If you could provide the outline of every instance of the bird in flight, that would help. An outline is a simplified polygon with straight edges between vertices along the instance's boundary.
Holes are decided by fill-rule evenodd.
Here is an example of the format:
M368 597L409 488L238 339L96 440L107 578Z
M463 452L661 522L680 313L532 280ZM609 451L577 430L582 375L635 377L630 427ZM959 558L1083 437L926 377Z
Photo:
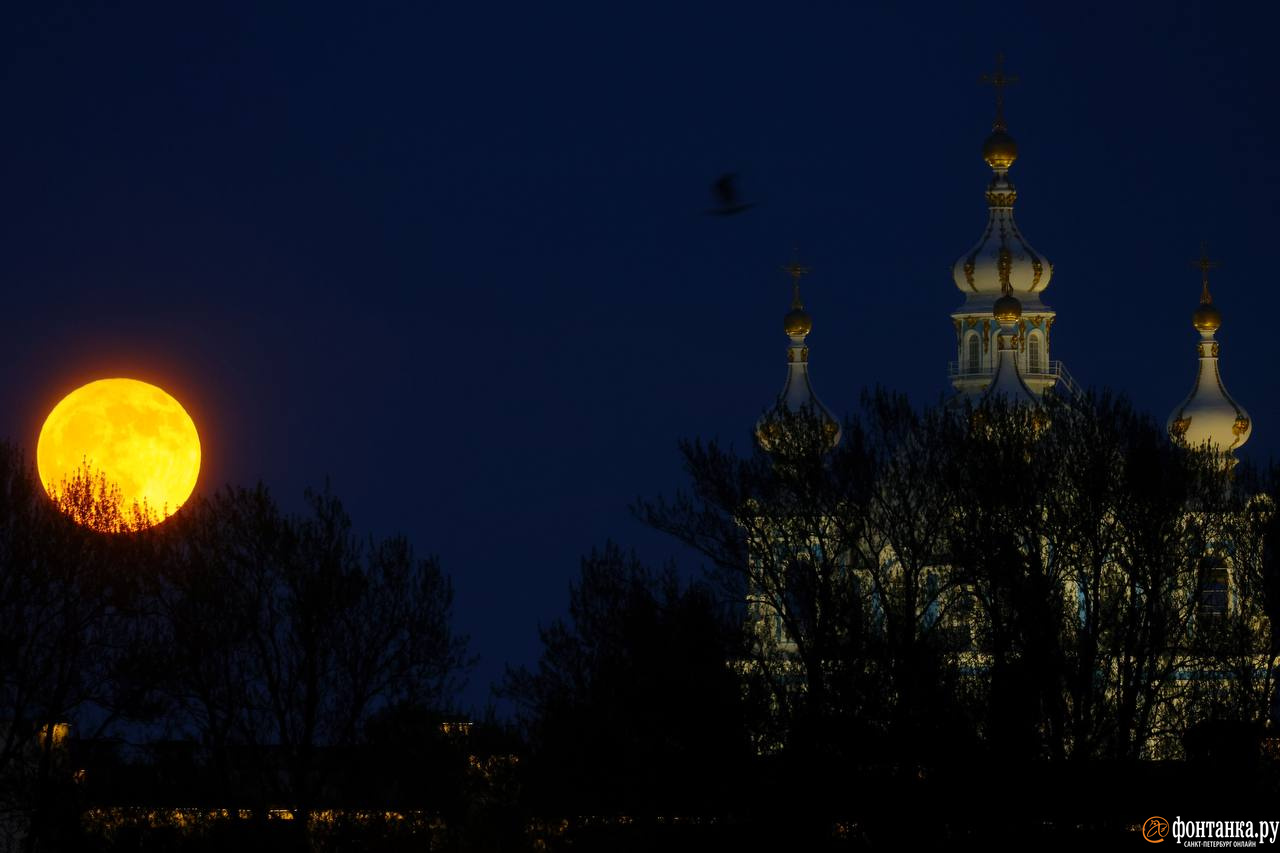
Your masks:
M753 207L753 203L743 202L739 195L738 189L736 185L737 173L724 173L712 183L711 190L716 202L717 206L707 210L707 215L724 216L732 216L743 212Z

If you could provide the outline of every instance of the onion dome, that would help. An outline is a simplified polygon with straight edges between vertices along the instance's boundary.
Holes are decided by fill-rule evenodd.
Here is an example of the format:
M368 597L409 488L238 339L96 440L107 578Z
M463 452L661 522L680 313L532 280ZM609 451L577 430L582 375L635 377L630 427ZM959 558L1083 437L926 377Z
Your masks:
M994 397L1002 397L1008 403L1034 405L1038 403L1037 397L1024 382L1017 367L1014 346L1015 324L1021 315L1021 302L1015 297L1007 292L996 301L993 313L1000 328L997 341L997 360L994 377L982 395L984 401Z
M1207 271L1202 286L1201 302L1193 314L1193 327L1202 332L1215 332L1221 325L1221 313L1212 303L1212 298L1208 288ZM1204 261L1204 263L1212 264L1212 262Z
M834 447L840 441L841 431L839 421L819 400L811 384L808 366L809 348L805 341L812 328L811 316L803 310L798 281L809 270L795 262L784 268L793 279L793 295L791 309L784 319L784 330L789 338L787 377L774 409L764 413L756 424L756 436L761 447L767 451L781 449L785 443L781 441L785 425L779 416L783 411L793 414L809 413L818 417L828 447Z
M1202 269L1202 288L1201 303L1193 315L1193 324L1201 338L1197 343L1198 369L1192 390L1180 405L1171 413L1167 422L1168 431L1174 440L1192 447L1209 445L1226 456L1245 444L1251 435L1252 423L1248 414L1226 391L1219 369L1220 343L1215 340L1215 333L1221 324L1221 312L1213 305L1208 286L1208 270L1216 265L1203 254L1197 265Z
M1002 169L1007 170L1017 158L1017 146L1015 140L1003 129L995 129L986 139L983 146L983 158L992 169Z
M1003 114L1003 88L1017 79L1004 76L998 57L997 71L982 79L995 87L997 92L997 112L992 131L983 144L983 158L994 173L985 193L989 211L988 222L980 240L954 263L952 272L955 284L963 293L996 298L1008 287L1019 297L1040 293L1047 287L1053 272L1052 265L1028 243L1014 222L1013 207L1018 193L1008 178L1008 170L1017 158L1017 145L1007 129Z
M993 306L993 314L998 324L1002 326L1015 324L1022 314L1021 302L1009 293L1006 294L997 299Z
M789 336L807 336L812 330L812 320L809 314L800 307L794 307L784 318L784 332Z
M1210 303L1202 302L1193 314L1193 327L1200 331L1215 332L1221 325L1221 313Z

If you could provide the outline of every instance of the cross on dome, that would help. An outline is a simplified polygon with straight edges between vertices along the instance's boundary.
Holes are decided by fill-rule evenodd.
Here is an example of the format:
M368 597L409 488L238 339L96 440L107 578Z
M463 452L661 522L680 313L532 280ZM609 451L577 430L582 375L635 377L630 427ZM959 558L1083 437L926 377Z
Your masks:
M1250 438L1252 424L1249 415L1227 392L1221 377L1219 361L1221 344L1214 337L1222 322L1221 313L1213 303L1208 284L1209 270L1218 267L1219 263L1208 258L1206 243L1202 243L1200 258L1191 264L1201 271L1202 293L1199 305L1193 314L1193 325L1201 338L1196 344L1199 363L1194 385L1190 393L1168 418L1167 428L1174 440L1193 447L1208 444L1214 445L1225 465L1234 465L1232 454Z
M769 451L786 449L788 443L781 440L788 427L786 422L777 418L782 408L794 414L807 411L819 418L824 438L830 448L839 442L841 433L839 422L817 397L812 387L808 371L809 349L806 339L812 329L812 319L804 309L799 290L800 279L811 270L799 263L794 250L792 262L780 268L792 279L793 294L791 309L784 318L784 331L790 340L787 349L788 371L786 381L773 410L765 412L757 423L757 439L762 448Z
M800 297L800 279L810 272L810 268L802 265L798 262L793 254L793 259L791 263L782 267L782 270L788 274L791 278L793 283L793 292L792 309L798 309L804 308Z
M1201 300L1202 304L1211 304L1212 298L1209 289L1209 270L1219 267L1221 263L1209 259L1207 252L1207 242L1201 241L1201 254L1199 259L1191 263L1202 271L1202 293Z
M1004 56L1002 52L996 54L996 64L995 71L991 74L983 74L979 82L993 87L996 95L996 117L992 130L1007 130L1003 114L1004 90L1008 85L1019 82L1017 76L1007 76L1003 71Z

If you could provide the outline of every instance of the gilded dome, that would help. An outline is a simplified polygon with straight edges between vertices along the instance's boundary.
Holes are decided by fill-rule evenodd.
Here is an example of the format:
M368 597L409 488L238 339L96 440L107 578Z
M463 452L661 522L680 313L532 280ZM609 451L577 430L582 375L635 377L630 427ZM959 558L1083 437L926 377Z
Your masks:
M1208 302L1202 302L1193 314L1193 324L1196 329L1203 332L1212 332L1221 327L1221 315L1218 309Z
M805 336L809 334L812 328L812 321L810 315L801 308L794 308L784 317L784 331L789 336Z
M992 169L1008 169L1017 158L1018 152L1015 140L1004 129L995 129L985 140L983 146L983 158Z
M1193 315L1193 324L1201 335L1197 343L1198 367L1194 384L1190 393L1168 418L1167 429L1174 440L1192 447L1211 445L1223 456L1227 465L1233 464L1229 456L1248 441L1252 431L1252 423L1248 414L1227 392L1221 377L1219 359L1220 343L1214 339L1214 332L1221 326L1221 314L1213 304L1208 285L1207 272L1212 264L1203 253L1198 263L1203 271L1201 302Z
M1005 294L995 301L993 308L993 314L998 323L1002 325L1012 325L1021 317L1022 309L1020 301L1011 294Z

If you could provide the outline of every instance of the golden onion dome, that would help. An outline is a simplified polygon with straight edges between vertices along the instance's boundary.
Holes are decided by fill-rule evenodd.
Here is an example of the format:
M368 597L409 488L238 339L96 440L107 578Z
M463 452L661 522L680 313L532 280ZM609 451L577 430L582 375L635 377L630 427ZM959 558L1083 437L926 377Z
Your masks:
M1018 154L1016 142L1007 132L1001 129L996 129L988 136L983 145L983 158L992 169L1008 169L1016 159Z
M794 308L784 317L784 331L789 336L805 336L809 334L812 328L812 321L810 315L801 308Z
M1020 301L1010 294L1006 293L994 302L993 309L993 314L998 323L1002 325L1012 325L1021 317L1022 309Z
M1193 314L1193 325L1198 331L1211 332L1216 331L1221 325L1221 315L1219 311L1212 303L1202 302Z

